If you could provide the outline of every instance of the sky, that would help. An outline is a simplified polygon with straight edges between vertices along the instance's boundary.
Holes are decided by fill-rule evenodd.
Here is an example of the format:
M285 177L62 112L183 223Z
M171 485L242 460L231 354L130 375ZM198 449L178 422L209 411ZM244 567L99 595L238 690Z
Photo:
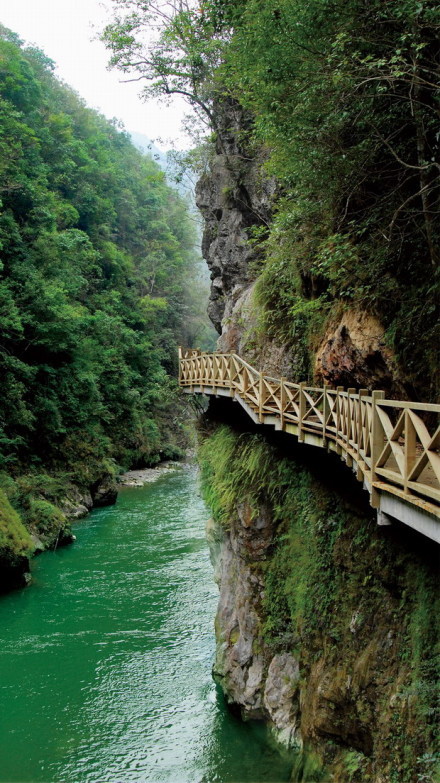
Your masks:
M138 97L142 82L123 83L124 75L115 70L107 71L109 54L104 45L95 38L111 17L112 2L103 3L98 0L0 0L0 22L16 33L27 43L35 44L57 63L56 74L77 91L91 108L97 109L109 119L115 117L122 120L127 130L145 134L163 150L175 146L178 150L190 147L191 143L181 131L181 123L186 110L184 102L176 95L170 107L152 100L146 103Z

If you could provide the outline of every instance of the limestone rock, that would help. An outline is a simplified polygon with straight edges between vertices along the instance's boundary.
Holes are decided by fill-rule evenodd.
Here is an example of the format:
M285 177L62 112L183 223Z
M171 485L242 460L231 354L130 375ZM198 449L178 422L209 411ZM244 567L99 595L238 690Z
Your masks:
M273 725L278 741L289 748L299 744L299 722L300 718L299 697L299 664L292 654L286 652L274 656L269 666L264 687L264 706Z
M206 527L206 538L209 549L211 562L214 570L214 581L219 585L221 574L221 557L222 545L224 541L224 532L220 526L216 524L212 518L208 520Z
M86 516L93 506L93 502L91 494L88 490L82 489L75 485L69 485L66 489L66 495L61 505L61 509L66 516L68 520L72 521L80 519Z
M263 661L258 649L260 621L256 607L260 602L263 585L260 575L251 567L246 549L249 542L246 535L242 536L236 534L235 527L241 528L243 519L249 523L248 513L244 513L232 530L224 532L218 571L220 591L220 597L216 619L217 648L214 669L214 677L220 682L228 700L240 707L244 716L254 718L263 716L262 706L263 686Z

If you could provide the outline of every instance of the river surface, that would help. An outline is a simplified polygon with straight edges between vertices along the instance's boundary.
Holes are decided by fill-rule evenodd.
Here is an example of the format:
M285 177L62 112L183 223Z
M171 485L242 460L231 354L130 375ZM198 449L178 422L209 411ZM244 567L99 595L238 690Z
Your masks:
M0 598L0 783L142 783L280 783L289 779L290 765L267 743L264 731L259 724L243 724L228 711L211 677L214 644L213 621L218 595L204 537L207 513L198 491L195 467L186 466L145 487L122 489L116 506L97 510L75 526L76 544L34 559L32 586Z

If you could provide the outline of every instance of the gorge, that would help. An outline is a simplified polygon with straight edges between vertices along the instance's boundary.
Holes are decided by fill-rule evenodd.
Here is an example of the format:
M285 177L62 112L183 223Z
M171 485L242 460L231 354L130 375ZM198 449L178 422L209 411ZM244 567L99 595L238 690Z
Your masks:
M143 163L122 137L60 91L37 112L34 101L53 80L41 53L23 52L8 32L2 42L11 65L4 98L6 119L21 141L12 151L3 222L5 263L5 384L0 552L22 576L30 553L49 527L61 536L66 513L58 487L69 485L68 503L111 493L117 472L181 456L192 437L189 410L177 388L177 342L185 346L180 378L182 386L210 397L198 407L197 448L203 498L211 514L207 532L220 596L216 616L214 678L229 706L225 731L215 768L196 768L204 781L290 780L294 783L437 783L440 772L438 684L439 680L440 602L437 545L420 525L390 524L380 498L392 496L425 512L435 533L440 493L439 368L439 233L440 176L438 124L440 10L434 0L263 0L212 0L160 3L114 0L115 17L102 34L116 68L145 85L146 95L185 95L199 126L197 145L185 158L197 175L196 201L204 222L202 250L212 276L208 313L218 333L217 355L189 335L197 293L191 268L192 247L185 209L150 162ZM271 756L263 774L248 758L238 768L226 755L227 744L254 731L254 720L259 727L251 755ZM200 568L198 542L196 559L172 556L171 583L181 567ZM187 703L189 720L201 718L196 734L209 719L202 701ZM127 772L128 780L155 779L140 758ZM147 561L150 523L144 520L135 543ZM169 765L163 779L178 783L190 775L183 761L179 770ZM202 594L187 623L204 637L197 619ZM23 184L22 158L33 163L33 175ZM50 168L56 145L61 145L65 161ZM111 522L119 506L99 513ZM194 486L181 503L196 503ZM148 610L133 618L143 629Z

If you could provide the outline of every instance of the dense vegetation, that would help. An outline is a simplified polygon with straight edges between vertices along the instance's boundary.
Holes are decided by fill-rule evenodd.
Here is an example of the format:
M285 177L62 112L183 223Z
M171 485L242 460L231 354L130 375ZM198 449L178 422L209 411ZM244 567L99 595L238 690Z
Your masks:
M95 461L108 457L122 464L150 457L162 449L168 437L157 422L171 392L166 372L174 367L175 344L181 335L186 293L194 251L194 237L184 202L167 186L157 166L134 149L127 135L84 106L79 98L52 76L52 65L41 52L21 49L12 35L4 33L0 43L2 200L0 220L1 252L1 333L2 393L0 416L2 466L11 470L29 464L69 467L85 459Z
M402 532L388 537L378 536L376 521L364 515L358 487L347 484L344 499L331 488L340 482L325 455L325 467L315 453L286 454L260 434L241 433L223 425L212 430L212 422L200 450L203 494L217 522L227 531L237 518L237 508L247 502L257 518L262 507L271 512L278 533L265 561L252 563L252 569L259 569L265 586L262 602L261 641L267 659L288 649L299 659L301 675L302 730L305 741L310 740L310 717L317 694L308 685L312 668L327 673L328 707L333 710L334 734L344 736L345 742L335 743L325 732L312 738L335 773L335 780L367 782L379 775L391 783L409 783L433 780L440 769L436 737L438 726L438 621L439 602L436 562L417 549L415 538L408 545ZM343 684L349 680L353 683L349 696L343 696ZM317 772L303 778L309 781L322 780ZM384 651L384 639L389 639L394 638Z
M23 47L15 35L2 28L0 36L0 157L1 179L0 230L0 358L2 385L0 404L0 468L4 489L32 528L62 523L54 505L69 480L87 489L122 466L153 463L161 457L177 455L183 442L174 381L177 342L191 343L198 329L190 309L197 296L197 257L193 224L185 202L168 184L155 163L136 150L126 133L86 107L78 96L53 76L53 65L41 51ZM14 517L0 509L0 550L10 543L28 542Z
M266 332L295 344L297 334L321 329L323 320L341 307L354 306L378 314L386 329L386 340L395 350L411 393L436 396L438 332L440 168L438 130L440 8L435 0L310 0L210 0L167 4L114 2L123 12L103 35L113 54L112 62L127 72L135 71L147 81L146 91L165 94L182 92L215 133L217 112L223 102L238 101L253 114L253 129L245 140L244 158L254 157L262 147L269 153L265 174L275 175L280 187L274 221L267 232L263 225L260 237L267 247L257 292ZM142 32L153 17L161 32L144 46Z

